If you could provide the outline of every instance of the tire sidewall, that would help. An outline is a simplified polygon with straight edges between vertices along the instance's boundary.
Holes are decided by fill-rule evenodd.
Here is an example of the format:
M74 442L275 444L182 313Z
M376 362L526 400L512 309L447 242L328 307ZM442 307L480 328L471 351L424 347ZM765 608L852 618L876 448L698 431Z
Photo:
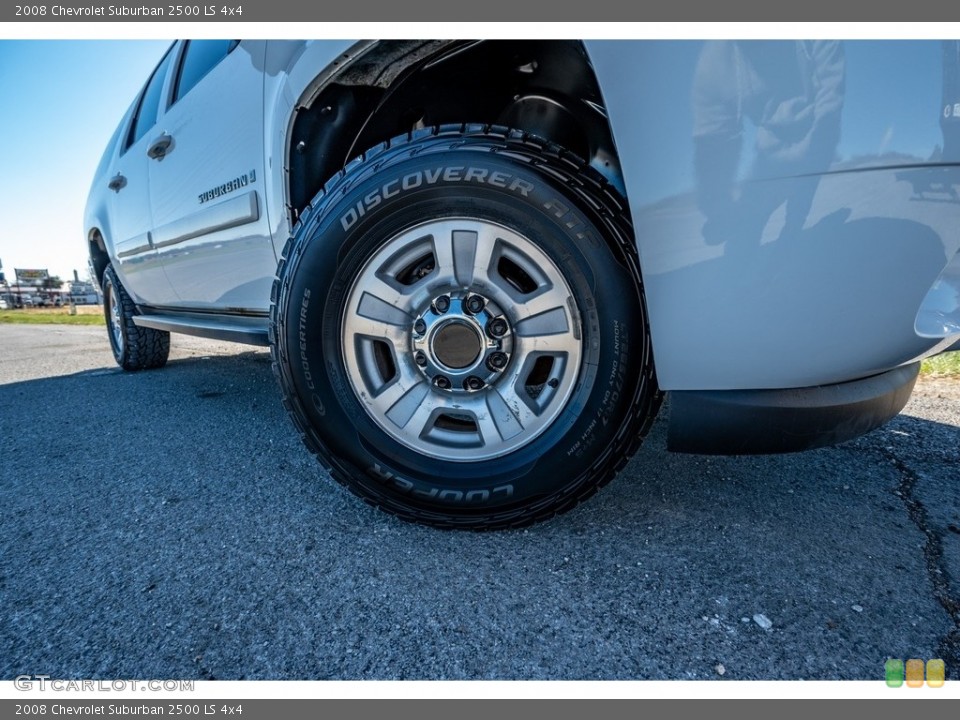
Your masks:
M298 233L280 308L286 323L279 341L310 433L362 491L382 502L429 511L439 503L467 513L556 502L556 495L574 492L608 456L633 409L642 379L636 371L646 355L642 298L624 258L610 248L599 227L605 219L561 182L531 165L486 152L448 150L442 154L425 152L392 160L328 198ZM426 457L394 440L374 422L356 396L343 361L342 328L344 309L355 278L375 251L399 232L425 221L445 217L468 217L499 223L531 240L561 269L578 305L582 338L581 371L564 409L547 429L526 445L503 456L479 462L455 462ZM486 170L483 181L478 171L467 181L469 169Z

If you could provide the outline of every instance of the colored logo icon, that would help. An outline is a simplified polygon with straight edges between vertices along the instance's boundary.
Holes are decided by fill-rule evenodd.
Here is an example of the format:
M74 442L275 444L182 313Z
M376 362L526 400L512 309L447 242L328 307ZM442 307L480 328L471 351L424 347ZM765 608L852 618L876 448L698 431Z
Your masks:
M888 659L885 664L885 676L887 687L901 687L904 681L904 664L902 660L898 659Z
M927 661L926 668L926 674L927 684L931 687L943 687L945 680L945 664L943 660L939 659L932 659Z
M945 680L945 662L940 659L932 659L925 662L920 659L910 659L905 662L899 659L888 659L885 663L885 681L888 687L900 687L906 682L907 687L923 687L925 677L928 686L934 688L943 687Z
M923 661L919 659L908 659L906 663L906 683L908 687L922 687L924 680L924 674L925 666Z

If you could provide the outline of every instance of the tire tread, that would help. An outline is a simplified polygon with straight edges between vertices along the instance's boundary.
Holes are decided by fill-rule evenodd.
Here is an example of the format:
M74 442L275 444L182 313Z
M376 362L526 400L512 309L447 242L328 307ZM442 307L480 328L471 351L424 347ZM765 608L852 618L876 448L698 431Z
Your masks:
M123 287L112 265L108 265L104 274L104 290L108 284L117 294L120 301L124 324L124 348L123 357L118 358L114 349L114 356L120 366L127 371L162 368L168 360L170 347L170 332L138 326L132 319L138 312L135 304ZM105 298L104 306L108 332L110 332L109 305Z

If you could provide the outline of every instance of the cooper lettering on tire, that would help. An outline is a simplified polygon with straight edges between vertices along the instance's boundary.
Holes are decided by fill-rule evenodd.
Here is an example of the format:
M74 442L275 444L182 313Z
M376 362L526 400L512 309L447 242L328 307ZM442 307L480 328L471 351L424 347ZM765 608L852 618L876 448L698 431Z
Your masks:
M383 144L348 165L304 211L279 265L271 313L274 367L290 411L307 444L331 469L332 476L365 500L403 518L435 526L480 529L521 526L571 508L610 479L640 443L659 405L639 270L625 204L598 175L561 148L516 131L480 126L445 126L415 133Z

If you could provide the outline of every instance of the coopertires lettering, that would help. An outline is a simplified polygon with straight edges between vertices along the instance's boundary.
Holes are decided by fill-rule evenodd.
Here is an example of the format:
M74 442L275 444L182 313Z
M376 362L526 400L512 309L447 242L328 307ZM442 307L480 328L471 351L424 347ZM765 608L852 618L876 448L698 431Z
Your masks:
M514 192L526 197L536 188L533 184L525 180L505 172L467 166L453 166L444 168L435 168L417 171L389 181L365 196L342 214L340 218L340 223L344 231L349 230L360 218L383 201L392 198L401 192L435 184L441 181L449 183L460 182L484 184Z
M320 416L326 416L325 407L315 391L315 384L311 372L309 359L307 353L307 339L306 335L307 325L307 313L310 301L311 291L307 288L303 294L299 315L299 321L298 332L300 360L305 382L311 392L310 397L315 409Z

